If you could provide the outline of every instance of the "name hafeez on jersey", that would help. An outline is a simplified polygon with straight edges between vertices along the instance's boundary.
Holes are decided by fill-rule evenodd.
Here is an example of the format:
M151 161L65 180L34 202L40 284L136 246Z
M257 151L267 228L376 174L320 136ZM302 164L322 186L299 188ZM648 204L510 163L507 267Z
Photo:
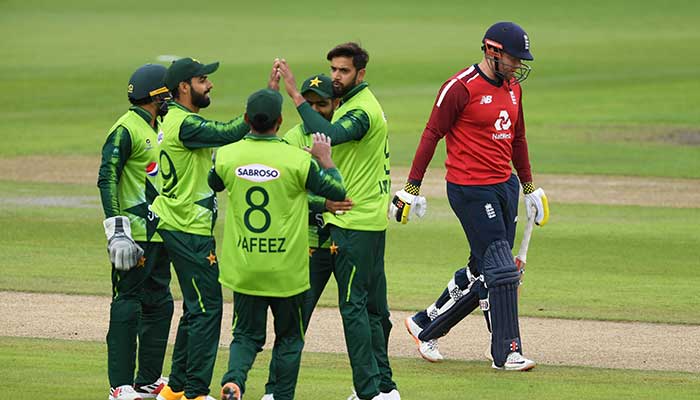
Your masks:
M244 251L249 253L253 252L262 253L285 253L286 251L285 245L286 239L285 237L270 238L266 237L247 237L243 236L238 239L237 247Z

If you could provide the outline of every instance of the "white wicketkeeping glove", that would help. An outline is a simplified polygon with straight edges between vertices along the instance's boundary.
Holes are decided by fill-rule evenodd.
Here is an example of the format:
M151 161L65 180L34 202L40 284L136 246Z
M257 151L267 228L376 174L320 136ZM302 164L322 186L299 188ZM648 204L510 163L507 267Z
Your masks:
M118 270L126 271L136 266L138 262L144 254L143 249L132 239L129 219L123 215L104 219L103 224L108 242L108 251L111 263Z
M548 201L544 191L542 188L538 188L538 189L528 194L524 195L524 199L528 217L529 219L534 211L535 215L535 223L540 226L544 226L548 222L549 216L549 212Z
M427 210L427 201L425 197L412 195L404 190L401 190L396 192L394 197L389 206L388 218L396 221L405 224L409 221L411 217L416 216L422 218L425 214Z

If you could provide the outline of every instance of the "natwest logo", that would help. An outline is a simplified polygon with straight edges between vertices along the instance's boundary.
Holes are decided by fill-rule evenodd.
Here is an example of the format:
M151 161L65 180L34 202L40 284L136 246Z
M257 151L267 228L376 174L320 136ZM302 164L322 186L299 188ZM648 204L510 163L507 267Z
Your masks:
M241 166L236 168L236 176L240 178L248 180L254 182L264 182L277 179L280 175L280 172L275 168L260 164L251 164L249 165Z
M501 110L498 119L495 121L494 126L497 131L508 130L511 126L511 120L510 120L508 112L505 110Z

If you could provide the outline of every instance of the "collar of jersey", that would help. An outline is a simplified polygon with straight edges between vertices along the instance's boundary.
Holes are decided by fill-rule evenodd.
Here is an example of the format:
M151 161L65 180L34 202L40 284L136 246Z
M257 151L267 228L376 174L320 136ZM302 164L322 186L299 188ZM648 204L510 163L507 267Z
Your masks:
M150 126L151 122L152 116L148 111L138 106L130 106L129 110L134 112L140 117Z
M251 133L246 134L244 138L249 139L260 140L281 141L282 139L275 135L263 134L258 134L250 132Z
M501 87L504 81L500 78L496 78L498 79L494 80L490 78L479 68L478 64L474 64L474 66L477 71L482 78L492 85L496 87Z
M367 87L368 87L368 83L364 81L354 87L342 98L342 102L346 102L355 95L362 90Z
M181 109L189 113L194 113L194 112L183 105L174 100L173 100L168 103L169 107L173 106Z

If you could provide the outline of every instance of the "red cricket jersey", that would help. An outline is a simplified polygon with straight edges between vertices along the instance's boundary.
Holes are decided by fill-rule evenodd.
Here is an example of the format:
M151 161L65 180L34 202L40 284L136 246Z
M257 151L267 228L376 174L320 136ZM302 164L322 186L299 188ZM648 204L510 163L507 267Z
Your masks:
M446 140L447 158L445 164L447 169L446 180L451 183L463 185L486 185L500 183L509 179L512 169L510 163L515 167L522 183L532 181L521 101L521 86L514 80L508 83L492 81L480 71L476 64L457 73L441 87L412 164L408 180L416 184L422 181L425 171L434 153L437 142L444 136Z

